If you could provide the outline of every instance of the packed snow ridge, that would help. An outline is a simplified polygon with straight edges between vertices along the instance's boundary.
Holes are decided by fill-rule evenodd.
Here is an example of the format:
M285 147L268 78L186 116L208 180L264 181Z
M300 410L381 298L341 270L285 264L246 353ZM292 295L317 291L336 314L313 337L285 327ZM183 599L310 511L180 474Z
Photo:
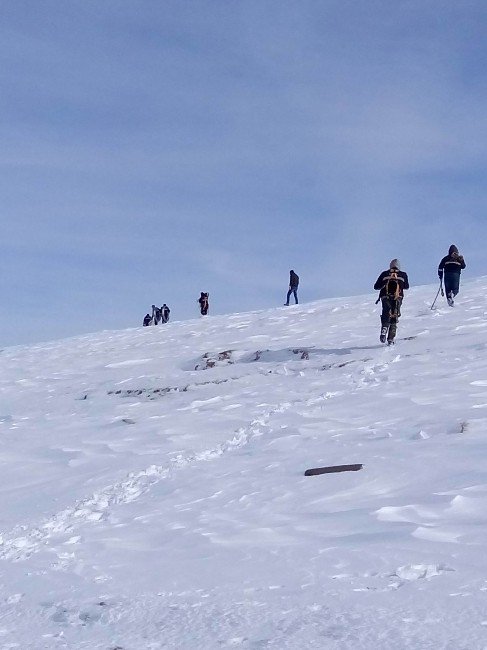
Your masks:
M0 649L130 650L251 648L422 649L478 650L487 646L487 277L464 282L453 309L442 303L430 310L437 286L410 289L404 301L395 347L379 344L380 318L374 294L144 328L107 332L51 343L4 349L0 355L0 445L2 506L0 517ZM360 471L303 476L307 468L362 463Z

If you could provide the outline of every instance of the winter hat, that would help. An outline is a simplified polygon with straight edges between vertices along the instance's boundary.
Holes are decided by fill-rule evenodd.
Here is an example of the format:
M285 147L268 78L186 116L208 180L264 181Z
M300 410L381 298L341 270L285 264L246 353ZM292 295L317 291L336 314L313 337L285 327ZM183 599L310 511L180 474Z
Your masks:
M395 268L400 269L400 263L398 259L396 258L395 258L391 260L389 267L390 269Z
M449 255L453 255L451 254L456 253L458 254L458 248L454 245L452 244L449 249Z

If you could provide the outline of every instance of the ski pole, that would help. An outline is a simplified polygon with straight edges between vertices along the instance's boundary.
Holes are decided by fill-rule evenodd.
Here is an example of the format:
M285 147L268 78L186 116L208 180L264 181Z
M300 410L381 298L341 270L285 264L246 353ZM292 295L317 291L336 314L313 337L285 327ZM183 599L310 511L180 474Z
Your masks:
M437 293L433 302L430 309L432 310L440 293L441 290L441 292L442 297L444 294L442 284L442 279L440 279L440 285L438 289Z

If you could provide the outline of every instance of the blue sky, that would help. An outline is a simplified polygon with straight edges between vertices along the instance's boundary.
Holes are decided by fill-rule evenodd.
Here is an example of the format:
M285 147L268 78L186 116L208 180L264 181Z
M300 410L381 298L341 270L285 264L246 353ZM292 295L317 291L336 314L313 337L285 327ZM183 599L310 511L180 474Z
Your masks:
M468 261L464 278L485 274L487 97L487 4L482 1L281 1L47 0L0 0L0 129L1 291L0 344L7 345L53 339L85 332L138 326L152 303L169 303L174 320L196 317L199 291L210 291L210 313L224 313L280 305L284 301L290 267L301 276L301 301L370 291L377 276L393 257L399 257L413 284L436 282L436 265L454 242Z

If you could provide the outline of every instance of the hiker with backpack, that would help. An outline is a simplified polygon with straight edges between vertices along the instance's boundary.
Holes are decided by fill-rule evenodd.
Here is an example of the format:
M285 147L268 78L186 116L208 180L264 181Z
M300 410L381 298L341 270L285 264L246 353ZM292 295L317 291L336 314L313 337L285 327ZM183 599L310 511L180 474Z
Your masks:
M165 302L161 308L161 317L162 323L167 323L169 320L170 310L168 306L167 306Z
M397 323L401 314L400 310L405 290L409 289L409 283L407 274L400 270L400 263L396 258L390 261L389 269L381 273L374 285L374 289L380 291L376 305L380 300L382 303L380 342L384 343L386 339L389 345L393 344L397 329Z
M143 326L149 326L152 322L152 318L149 313L147 313L144 318L143 322Z
M209 304L209 293L201 292L200 297L197 302L200 304L200 311L201 315L206 315L208 314Z
M290 274L289 287L287 294L285 306L289 306L290 297L292 293L294 296L295 304L298 304L298 298L297 293L299 282L299 276L293 271L295 270L290 270Z
M448 254L440 262L438 268L438 275L440 280L440 284L443 279L446 297L449 306L454 306L454 297L458 294L459 290L460 278L461 270L465 269L466 265L463 256L459 254L458 248L452 244L449 249Z

